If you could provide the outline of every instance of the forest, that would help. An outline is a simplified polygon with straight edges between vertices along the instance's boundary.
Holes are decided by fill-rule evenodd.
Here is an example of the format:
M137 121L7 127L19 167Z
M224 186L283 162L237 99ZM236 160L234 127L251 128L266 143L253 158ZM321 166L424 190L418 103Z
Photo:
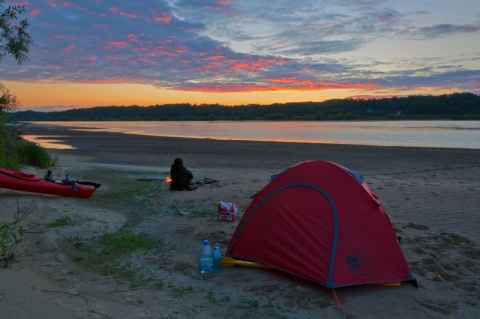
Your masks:
M328 120L393 120L436 119L459 120L480 120L480 96L470 93L454 93L437 96L419 96L397 97L377 99L335 99L319 102L276 103L268 105L251 104L247 105L227 106L216 104L169 104L145 106L132 105L128 106L100 106L89 108L79 108L62 111L45 112L33 111L18 111L9 113L9 121L117 121L121 120L144 121L185 121L206 120L210 121L223 120L313 120L317 121Z

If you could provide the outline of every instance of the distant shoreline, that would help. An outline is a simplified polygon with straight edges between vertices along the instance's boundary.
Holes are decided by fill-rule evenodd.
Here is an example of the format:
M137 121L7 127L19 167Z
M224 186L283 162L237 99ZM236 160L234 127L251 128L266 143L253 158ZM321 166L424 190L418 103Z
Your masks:
M477 107L480 103L480 96L466 92L434 96L419 96L397 97L377 99L336 99L319 102L298 102L276 103L265 105L256 104L229 106L214 104L197 104L184 103L142 106L135 105L125 106L99 106L47 112L29 111L18 111L11 114L12 120L17 121L58 120L62 121L71 120L180 120L184 121L191 120L301 120L393 120L397 119L408 120L417 119L421 120L440 119L480 120L480 111Z

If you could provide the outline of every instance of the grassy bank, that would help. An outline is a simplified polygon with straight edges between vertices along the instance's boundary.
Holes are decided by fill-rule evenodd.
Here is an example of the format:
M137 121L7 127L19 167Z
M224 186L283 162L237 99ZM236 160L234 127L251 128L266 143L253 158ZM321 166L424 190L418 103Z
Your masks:
M13 127L0 122L0 167L18 170L22 164L45 168L52 166L53 162L52 158L46 150L35 143L23 140L17 135Z

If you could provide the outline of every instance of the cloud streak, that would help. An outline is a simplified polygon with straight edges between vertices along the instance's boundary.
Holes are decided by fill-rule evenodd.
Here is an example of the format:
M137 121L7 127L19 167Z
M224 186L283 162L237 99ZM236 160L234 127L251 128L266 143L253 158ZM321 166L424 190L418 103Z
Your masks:
M447 12L432 12L426 7L399 7L396 1L377 0L365 1L303 1L299 3L280 0L267 2L246 0L242 1L216 0L193 1L181 0L150 1L102 0L90 1L26 0L31 35L36 43L29 55L29 61L20 67L8 60L0 64L0 80L57 83L130 83L145 84L168 90L202 92L318 91L330 89L354 89L364 91L405 91L417 87L463 90L479 94L480 68L476 56L480 56L480 23L477 15L462 12L464 20L456 18L446 22ZM440 60L439 51L413 53L419 42L445 47ZM389 53L389 42L409 48L410 57L399 58L393 48ZM465 46L462 56L448 49L448 42ZM456 6L462 7L461 0Z

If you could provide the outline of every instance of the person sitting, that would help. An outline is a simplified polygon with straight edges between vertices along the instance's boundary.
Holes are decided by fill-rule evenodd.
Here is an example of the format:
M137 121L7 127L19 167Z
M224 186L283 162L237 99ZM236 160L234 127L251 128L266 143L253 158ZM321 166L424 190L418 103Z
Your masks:
M197 189L199 187L191 185L191 182L193 178L192 172L185 167L181 158L176 158L171 168L170 173L172 180L170 186L170 190L179 190L177 191L187 190L189 191Z

